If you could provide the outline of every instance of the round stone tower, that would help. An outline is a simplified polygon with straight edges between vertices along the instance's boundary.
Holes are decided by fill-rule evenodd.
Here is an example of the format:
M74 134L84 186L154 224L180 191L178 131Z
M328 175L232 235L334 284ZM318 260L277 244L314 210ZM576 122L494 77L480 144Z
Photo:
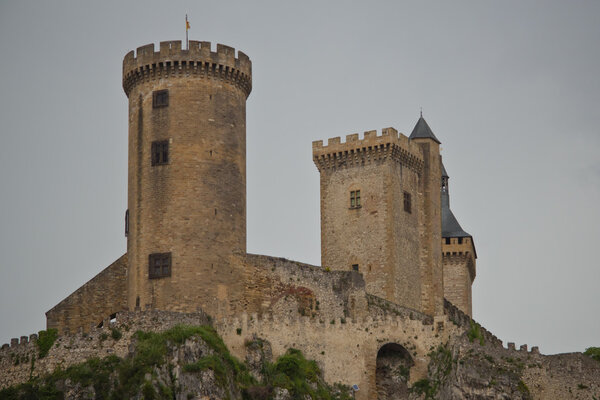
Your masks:
M199 306L215 315L226 314L240 283L239 272L234 272L232 255L246 252L246 100L251 91L251 61L241 50L236 58L234 48L218 44L214 53L209 42L189 41L189 50L182 50L180 41L160 42L160 50L155 52L153 43L128 53L123 60L123 88L129 100L128 209L126 216L126 225L128 260L128 304L130 309L147 308L180 311L196 311Z

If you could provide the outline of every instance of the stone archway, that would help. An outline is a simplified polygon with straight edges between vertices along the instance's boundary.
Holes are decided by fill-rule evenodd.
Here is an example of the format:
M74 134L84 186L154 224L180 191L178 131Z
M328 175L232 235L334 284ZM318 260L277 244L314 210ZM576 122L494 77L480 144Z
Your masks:
M381 347L378 352L376 362L376 387L378 400L399 399L408 399L409 394L408 383L410 376L410 368L414 365L414 361L406 348L396 343L388 343Z

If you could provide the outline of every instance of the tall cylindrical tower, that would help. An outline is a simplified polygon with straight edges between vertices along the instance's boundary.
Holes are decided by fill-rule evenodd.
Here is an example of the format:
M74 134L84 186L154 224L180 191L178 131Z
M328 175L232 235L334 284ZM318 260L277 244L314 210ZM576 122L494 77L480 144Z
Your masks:
M125 56L123 63L123 88L129 99L129 139L127 232L128 268L128 308L149 308L178 311L195 311L199 306L214 314L226 314L229 296L240 284L238 274L234 273L230 260L232 254L246 252L246 100L251 90L251 61L241 50L236 57L234 48L219 44L213 53L209 42L189 41L189 50L182 50L180 41L160 42L160 50L155 53L153 44L143 46Z

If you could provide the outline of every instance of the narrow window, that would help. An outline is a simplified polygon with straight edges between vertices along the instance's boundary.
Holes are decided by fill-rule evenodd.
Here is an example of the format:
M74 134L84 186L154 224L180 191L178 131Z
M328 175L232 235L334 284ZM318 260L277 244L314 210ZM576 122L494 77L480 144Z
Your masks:
M445 244L449 245L451 242L449 237L445 238Z
M410 213L411 213L411 194L407 192L404 192L404 211Z
M353 264L352 266L352 270L355 271L359 271L359 264Z
M129 232L129 211L127 208L125 215L125 237L127 237Z
M168 164L169 162L169 140L163 140L161 141L156 141L152 142L151 153L152 161L152 166Z
M464 238L460 237L458 239L458 244L462 244L463 243L463 239Z
M355 190L357 191L351 191L350 194L350 207L352 208L356 208L361 207L360 196L360 190Z
M154 253L149 255L149 278L153 279L171 276L171 252L167 253Z
M168 106L169 100L169 94L168 90L164 89L166 90L153 91L153 108L159 108Z

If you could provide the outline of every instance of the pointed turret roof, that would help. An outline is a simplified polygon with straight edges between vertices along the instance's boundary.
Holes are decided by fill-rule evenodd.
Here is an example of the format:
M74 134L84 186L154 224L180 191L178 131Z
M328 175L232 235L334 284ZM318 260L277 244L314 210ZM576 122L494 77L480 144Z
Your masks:
M435 136L425 120L422 115L421 115L410 136L409 139L422 138L428 138L433 140L439 144L442 144Z
M446 188L442 188L441 201L442 223L442 237L472 237L470 234L464 231L458 222L456 218L450 209L449 202L449 197L448 186L444 187ZM442 177L449 177L442 162Z
M444 163L441 163L442 171L442 177L450 178L449 177L449 176L443 164ZM441 156L440 157L441 159Z

